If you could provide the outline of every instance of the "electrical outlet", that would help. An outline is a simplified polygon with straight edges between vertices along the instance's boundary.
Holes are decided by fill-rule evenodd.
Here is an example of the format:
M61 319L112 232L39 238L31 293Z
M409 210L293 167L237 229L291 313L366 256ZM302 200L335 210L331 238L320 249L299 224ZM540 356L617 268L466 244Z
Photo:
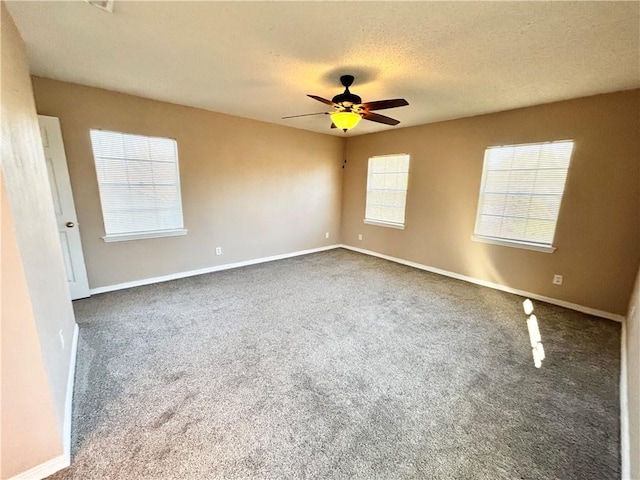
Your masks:
M220 255L222 254L222 250L221 247L216 247L215 251L216 255Z
M63 350L65 347L65 342L62 328L59 332L59 336L62 348Z
M330 235L329 236L329 232L326 232L325 234L325 238L328 239Z
M553 281L552 283L556 285L562 285L563 283L563 276L558 274L557 274L553 276Z
M358 240L362 240L363 239L363 235L362 234L358 234Z

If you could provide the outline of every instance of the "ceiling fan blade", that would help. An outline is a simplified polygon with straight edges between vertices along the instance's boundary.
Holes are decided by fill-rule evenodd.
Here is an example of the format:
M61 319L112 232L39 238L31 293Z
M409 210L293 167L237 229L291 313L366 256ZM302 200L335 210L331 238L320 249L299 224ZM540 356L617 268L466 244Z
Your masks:
M386 109L404 106L410 105L405 99L398 98L400 99L393 99L376 101L364 103L362 105L363 108L369 111Z
M307 96L321 102L331 106L336 106L336 104L335 103L331 101L318 96L308 94Z
M298 117L311 116L315 115L328 114L328 112L317 112L319 113L314 113L295 115L282 117L282 119L296 118Z
M367 120L373 121L379 123L390 125L396 125L400 123L400 121L386 116L370 112L362 112L362 117Z

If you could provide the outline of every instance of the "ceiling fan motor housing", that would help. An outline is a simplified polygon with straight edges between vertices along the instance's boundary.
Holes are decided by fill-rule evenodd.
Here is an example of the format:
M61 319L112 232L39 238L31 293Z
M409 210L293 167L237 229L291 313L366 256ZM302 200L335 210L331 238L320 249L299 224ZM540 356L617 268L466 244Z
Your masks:
M341 94L337 95L333 97L332 102L337 104L343 107L350 107L353 105L358 105L362 103L362 99L357 95L353 94L349 91L349 87L353 84L355 77L352 75L342 75L340 78L341 84L345 87L345 91Z
M362 103L362 99L357 95L351 93L347 87L344 93L334 96L332 100L335 103L344 107L349 107L353 105L358 105Z

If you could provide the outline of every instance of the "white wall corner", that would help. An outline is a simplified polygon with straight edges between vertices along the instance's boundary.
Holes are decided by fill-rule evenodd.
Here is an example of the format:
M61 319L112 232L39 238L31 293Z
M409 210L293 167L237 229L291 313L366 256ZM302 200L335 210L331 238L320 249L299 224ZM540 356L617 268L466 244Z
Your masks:
M71 447L71 437L73 410L73 397L75 381L75 373L77 357L77 351L79 336L79 327L77 323L74 323L74 330L72 343L68 376L65 400L65 407L63 429L63 450L64 454L70 461Z
M621 338L620 382L619 380L620 389L620 442L621 464L621 480L631 480L630 451L629 413L628 402L627 349L626 345L627 341L626 321L622 321Z

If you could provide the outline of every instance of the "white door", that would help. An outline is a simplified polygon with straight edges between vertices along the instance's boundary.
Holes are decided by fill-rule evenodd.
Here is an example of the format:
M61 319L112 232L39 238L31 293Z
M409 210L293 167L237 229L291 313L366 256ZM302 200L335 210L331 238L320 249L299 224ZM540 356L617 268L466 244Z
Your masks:
M39 115L38 118L52 193L53 202L71 296L73 300L90 296L89 287L76 214L61 131L59 119L55 117L43 116Z

